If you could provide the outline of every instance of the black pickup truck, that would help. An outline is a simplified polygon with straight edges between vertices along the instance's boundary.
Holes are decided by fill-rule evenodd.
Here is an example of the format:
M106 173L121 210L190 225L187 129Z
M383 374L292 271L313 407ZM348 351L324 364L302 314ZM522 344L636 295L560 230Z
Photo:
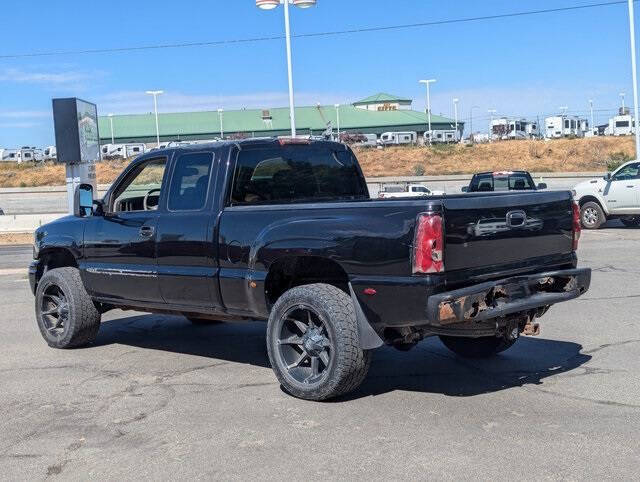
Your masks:
M364 177L352 151L341 143L297 139L255 139L158 150L138 157L121 174L101 201L94 200L91 185L79 186L74 214L38 228L35 234L34 259L29 269L39 329L50 347L67 348L88 344L97 337L101 314L113 308L181 314L195 324L245 320L268 320L266 344L273 370L286 391L298 397L315 400L331 398L355 389L367 375L373 349L386 344L405 351L427 336L437 336L459 356L478 357L493 355L512 346L522 333L536 332L536 320L554 303L576 298L587 291L590 283L590 269L576 269L576 250L580 232L577 209L570 192L505 192L464 194L412 199L370 200Z

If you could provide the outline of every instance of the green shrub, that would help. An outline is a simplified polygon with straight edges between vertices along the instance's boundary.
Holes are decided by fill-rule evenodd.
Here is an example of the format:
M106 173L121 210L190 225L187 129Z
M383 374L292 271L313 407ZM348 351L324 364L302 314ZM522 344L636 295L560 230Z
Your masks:
M420 164L417 164L413 166L413 175L418 176L422 176L424 175L426 171L424 166Z
M622 151L618 151L613 153L609 155L609 157L606 161L606 166L609 171L613 171L623 164L631 160L632 160L631 156Z

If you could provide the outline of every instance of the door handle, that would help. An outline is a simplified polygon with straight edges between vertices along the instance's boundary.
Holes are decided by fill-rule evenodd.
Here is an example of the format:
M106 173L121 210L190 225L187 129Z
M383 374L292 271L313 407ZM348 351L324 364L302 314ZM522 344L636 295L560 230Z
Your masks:
M154 228L151 226L142 226L139 231L140 236L145 237L149 237L153 236L154 232Z
M636 186L632 185L628 185L625 187L629 188L633 188Z

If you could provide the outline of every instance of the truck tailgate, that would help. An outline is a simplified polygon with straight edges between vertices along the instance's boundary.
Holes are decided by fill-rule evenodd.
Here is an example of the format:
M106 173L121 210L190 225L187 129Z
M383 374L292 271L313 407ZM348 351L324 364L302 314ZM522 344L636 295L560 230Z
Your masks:
M535 192L469 194L455 197L444 198L445 244L444 260L447 271L462 269L510 264L529 259L572 252L572 197L570 191L539 191Z

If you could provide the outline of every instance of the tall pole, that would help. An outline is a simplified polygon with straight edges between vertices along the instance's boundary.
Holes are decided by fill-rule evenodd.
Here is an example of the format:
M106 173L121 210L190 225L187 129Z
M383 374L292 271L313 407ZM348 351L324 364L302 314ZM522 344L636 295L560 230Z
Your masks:
M590 108L591 127L591 131L593 134L595 126L594 123L593 104L593 100L589 100Z
M620 93L619 95L621 98L621 106L622 108L621 115L624 115L625 107L625 93Z
M455 98L453 99L454 109L454 115L456 138L455 137L456 143L458 140L458 111L457 106L459 99Z
M635 32L635 24L633 0L628 0L629 17L630 27L631 56L632 64L633 96L634 94L634 118L632 121L632 126L634 126L636 145L636 159L640 159L640 130L637 125L639 116L638 97L637 71L636 66Z
M340 114L339 110L340 104L335 104L336 113L337 123L337 131L338 141L340 141Z
M295 109L294 106L294 94L292 70L291 49L290 29L289 14L289 0L285 0L284 3L285 30L286 38L287 64L288 71L289 93L291 132L292 137L296 137Z
M473 109L478 109L481 107L477 106L472 106L470 110L470 116L469 121L470 119L470 138L473 143Z
M115 144L114 139L113 119L113 114L109 112L108 116L110 120L110 125L111 139L111 143L112 145Z
M221 109L218 109L219 118L220 128L220 132L221 140L224 140L223 118L223 109L219 108Z
M430 79L426 80L421 80L418 82L426 85L426 109L427 119L428 135L429 143L431 146L432 140L431 115L430 92L430 84L436 82L436 79Z
M155 121L156 129L157 147L159 148L160 144L159 127L158 117L157 100L157 96L162 94L165 92L161 90L157 90L155 91L146 91L146 94L154 96L153 97L154 101L154 105Z
M488 112L490 115L490 120L488 134L488 138L490 142L492 140L492 136L493 118L493 113L494 115L497 111L494 109L489 109Z

